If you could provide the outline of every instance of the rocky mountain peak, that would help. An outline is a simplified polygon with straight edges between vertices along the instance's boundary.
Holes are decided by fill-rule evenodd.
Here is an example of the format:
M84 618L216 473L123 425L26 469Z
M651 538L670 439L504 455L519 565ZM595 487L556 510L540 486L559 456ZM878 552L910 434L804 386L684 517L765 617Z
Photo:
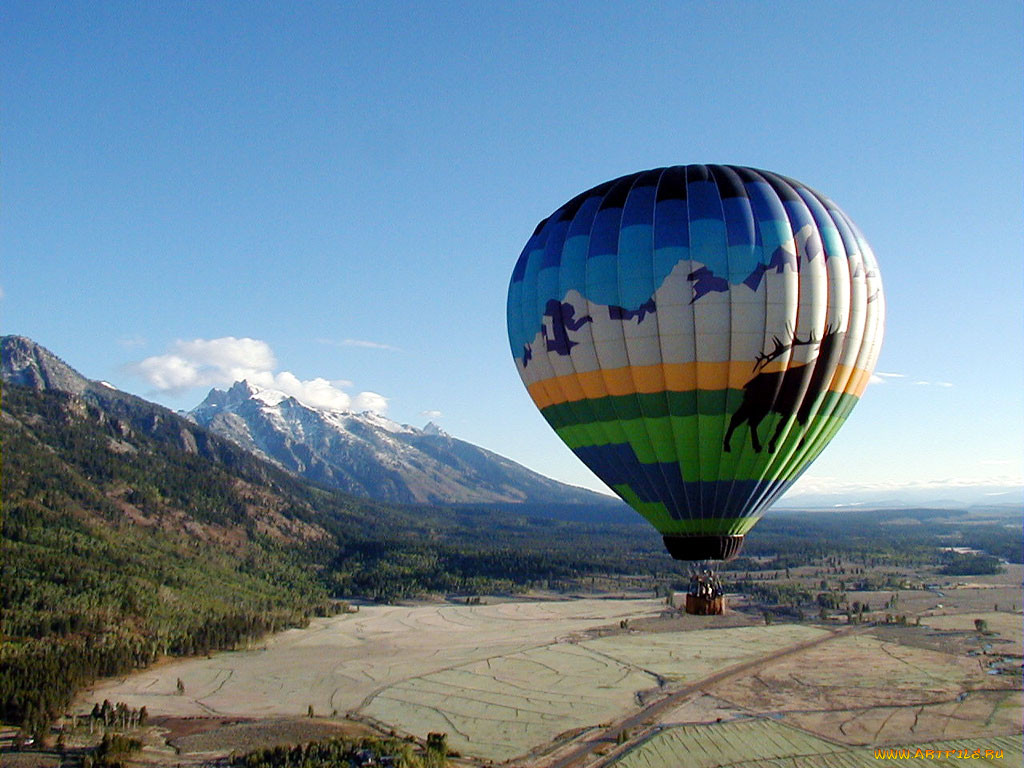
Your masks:
M422 431L424 434L442 437L452 437L450 435L434 422L430 421L423 427Z
M82 376L62 360L27 337L11 335L0 337L0 363L3 380L38 390L54 389L80 395L94 384Z

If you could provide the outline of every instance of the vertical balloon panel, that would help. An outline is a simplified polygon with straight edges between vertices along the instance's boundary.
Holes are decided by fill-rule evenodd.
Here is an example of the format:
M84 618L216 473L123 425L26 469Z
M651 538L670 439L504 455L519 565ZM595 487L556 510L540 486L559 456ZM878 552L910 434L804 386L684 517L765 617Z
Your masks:
M795 297L797 304L796 322L788 339L792 345L788 363L782 379L783 384L776 401L778 413L773 431L768 439L767 451L772 457L766 475L769 480L754 498L754 505L759 510L764 509L766 501L791 484L793 467L807 428L811 401L825 387L814 379L822 374L817 368L823 341L828 304L827 272L820 234L809 210L788 180L773 174L764 174L781 202L792 232L797 281Z

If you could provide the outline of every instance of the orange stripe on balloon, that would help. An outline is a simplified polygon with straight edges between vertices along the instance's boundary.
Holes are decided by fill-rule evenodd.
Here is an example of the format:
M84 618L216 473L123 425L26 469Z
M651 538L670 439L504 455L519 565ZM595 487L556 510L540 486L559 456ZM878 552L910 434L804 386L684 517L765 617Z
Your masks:
M845 394L854 395L860 399L870 380L871 374L870 370L845 366L839 366L840 370L845 369L849 371L849 379L842 391Z
M753 376L750 361L730 361L726 362L698 362L644 366L628 366L616 369L589 371L541 380L528 386L530 396L539 408L588 399L635 394L650 394L664 391L685 392L697 389L698 376L701 383L700 389L709 391L727 389L732 375L732 380L749 381ZM860 398L870 378L870 371L846 366L838 366L829 389Z

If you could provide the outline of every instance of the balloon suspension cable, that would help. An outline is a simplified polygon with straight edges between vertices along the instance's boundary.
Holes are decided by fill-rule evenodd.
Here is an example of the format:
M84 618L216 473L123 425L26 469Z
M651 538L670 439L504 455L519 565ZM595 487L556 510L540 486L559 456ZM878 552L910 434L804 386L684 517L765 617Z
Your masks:
M693 596L705 599L711 599L724 596L716 566L710 561L695 561L689 564L689 571L690 577L688 593Z

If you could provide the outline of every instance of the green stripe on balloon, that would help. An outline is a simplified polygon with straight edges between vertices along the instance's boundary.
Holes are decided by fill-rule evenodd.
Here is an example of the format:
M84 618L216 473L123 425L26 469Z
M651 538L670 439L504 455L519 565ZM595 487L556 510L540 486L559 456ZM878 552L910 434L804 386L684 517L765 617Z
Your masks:
M618 418L628 419L646 417L657 418L667 416L692 416L699 412L709 415L735 412L743 398L743 390L739 389L724 390L726 394L725 411L721 410L722 390L693 390L685 392L672 392L642 393L586 399L586 409L580 409L577 402L571 402L552 405L542 409L542 414L550 426L555 429L582 423L579 418L581 410L594 415L599 421L612 421ZM830 391L825 394L821 409L833 410L836 400L847 399L852 402L844 407L850 410L858 398L854 395Z
M812 417L804 429L793 419L784 430L774 453L768 451L769 442L782 417L774 413L762 421L758 430L763 451L754 453L745 442L751 440L748 425L739 427L732 436L732 453L724 453L723 457L742 456L745 460L737 466L736 459L729 465L705 467L696 459L695 450L700 444L707 450L717 447L721 452L722 446L718 434L700 430L699 416L679 417L672 416L656 420L664 423L662 429L652 430L645 419L621 420L615 423L625 440L610 439L597 423L567 426L555 431L570 449L628 444L640 464L678 463L685 480L713 481L723 479L734 480L778 479L796 477L845 421L846 413ZM818 435L813 441L799 446L806 431ZM674 445L660 439L666 432L677 438ZM802 454L795 466L791 466L798 451ZM594 434L602 434L602 439L594 441ZM653 434L659 439L651 440Z

